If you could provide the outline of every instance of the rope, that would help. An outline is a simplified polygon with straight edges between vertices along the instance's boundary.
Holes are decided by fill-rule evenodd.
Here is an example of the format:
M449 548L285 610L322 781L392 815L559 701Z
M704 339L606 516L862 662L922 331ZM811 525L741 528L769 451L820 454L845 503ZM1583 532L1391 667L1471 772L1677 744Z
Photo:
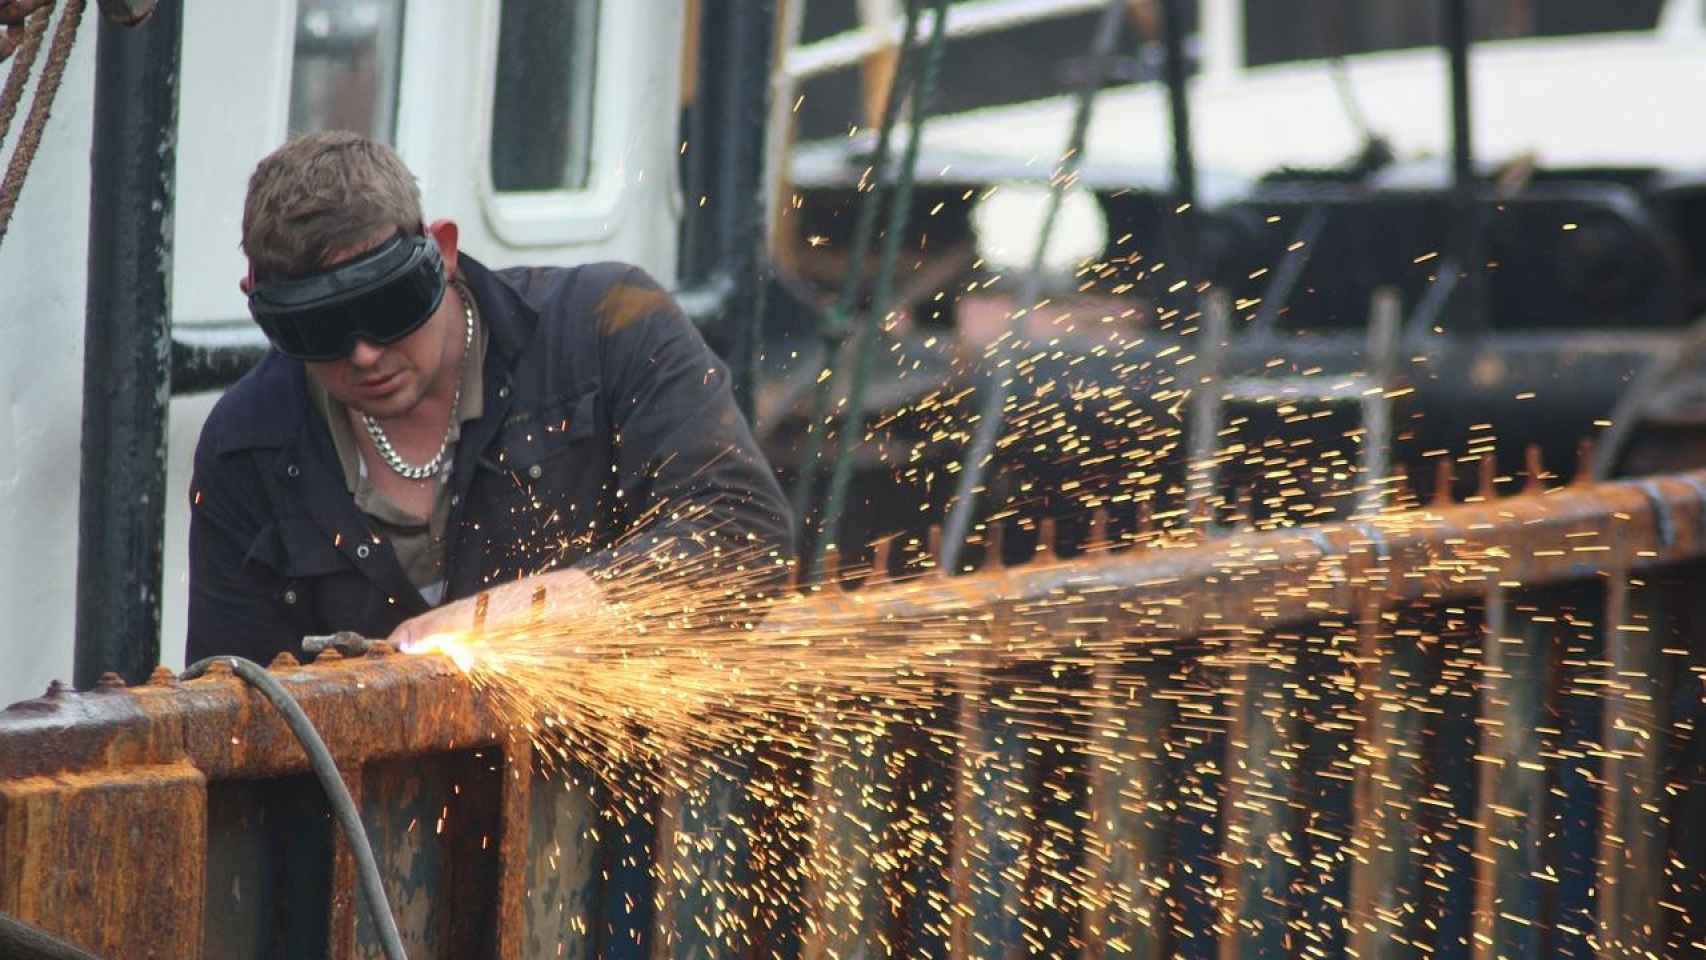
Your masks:
M26 20L22 25L9 28L5 34L5 41L18 51L18 57L8 74L4 87L0 92L0 141L11 126L48 25L51 14L44 12Z
M343 831L356 861L360 890L387 960L406 960L399 931L389 905L374 855L358 811L329 751L309 718L286 688L264 668L252 661L237 656L214 656L192 663L180 676L184 681L200 677L216 662L229 663L236 675L261 692L279 712L299 741L324 789L336 819Z
M18 201L24 181L37 151L69 58L87 0L66 0L30 109L0 185L0 244L3 244L12 214ZM44 10L32 37L27 37L25 43L29 50L27 60L32 63L49 15ZM17 106L17 102L0 102L0 137L8 130ZM8 79L4 94L12 94L13 78L20 74L19 66L27 76L26 57L21 56ZM22 80L15 95L21 100Z

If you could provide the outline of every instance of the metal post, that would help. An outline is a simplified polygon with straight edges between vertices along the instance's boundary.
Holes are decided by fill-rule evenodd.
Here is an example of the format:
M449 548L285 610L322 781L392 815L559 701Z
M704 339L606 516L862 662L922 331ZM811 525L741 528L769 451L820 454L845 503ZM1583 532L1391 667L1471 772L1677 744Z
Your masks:
M1474 925L1471 953L1475 960L1540 956L1542 893L1547 770L1537 729L1545 724L1544 689L1550 640L1547 624L1521 609L1505 587L1493 587L1487 594L1485 635L1483 639L1478 791Z
M1190 126L1184 43L1184 0L1163 0L1163 40L1166 52L1164 76L1168 88L1173 138L1174 187L1180 204L1194 205L1197 195Z
M162 0L148 20L134 28L101 21L98 30L92 158L74 680L79 688L91 688L105 671L116 671L131 683L144 681L159 659L166 474L166 427L170 389L170 295L175 158L182 17L181 0Z
M1465 278L1459 303L1458 329L1473 330L1480 328L1484 318L1482 274L1486 265L1482 250L1479 212L1477 208L1473 158L1471 106L1469 96L1469 53L1471 21L1468 0L1448 0L1444 5L1444 37L1448 52L1451 111L1453 188L1458 238L1458 266Z
M1288 891L1294 876L1297 812L1289 801L1293 773L1285 758L1293 753L1300 732L1296 708L1286 688L1292 684L1285 646L1303 642L1299 636L1241 627L1229 640L1228 677L1231 723L1227 747L1222 861L1227 865L1220 884L1226 890L1219 956L1223 960L1285 956Z
M769 110L771 45L775 28L775 0L756 0L741 3L707 4L701 16L699 97L690 120L690 195L707 197L705 209L692 204L683 233L680 276L683 304L706 313L694 319L712 326L713 340L730 369L736 399L749 419L752 415L753 381L761 347L760 322L763 306L762 250L765 236L765 136Z
M1444 6L1444 34L1449 60L1454 185L1460 201L1470 199L1468 192L1473 182L1471 125L1468 78L1469 17L1468 0L1449 0Z

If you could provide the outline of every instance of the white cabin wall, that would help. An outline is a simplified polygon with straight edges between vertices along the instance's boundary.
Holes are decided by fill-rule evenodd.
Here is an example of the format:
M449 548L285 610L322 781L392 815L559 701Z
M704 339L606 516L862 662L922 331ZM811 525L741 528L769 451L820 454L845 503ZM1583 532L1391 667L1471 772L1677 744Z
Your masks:
M242 203L252 166L278 143L287 125L291 42L296 6L291 0L185 0L174 225L173 322L187 324L227 321L248 316L237 282L247 268L240 249ZM188 501L192 458L201 427L218 394L173 398L169 413L161 661L176 670L183 666L186 635Z
M15 346L0 351L0 495L0 601L9 629L0 635L0 705L41 693L51 679L71 676L74 625L82 362L95 35L93 10L80 35L40 152L0 255L0 289L8 294L0 330ZM666 284L673 283L681 202L676 174L682 5L676 0L604 0L600 44L594 181L606 202L597 217L587 213L591 198L557 195L548 215L576 221L574 242L506 243L493 220L485 144L498 0L408 0L397 135L398 150L421 180L426 215L458 220L464 249L488 264L566 264L614 258L641 264ZM173 272L174 322L189 324L236 319L247 315L236 281L246 267L239 248L241 209L248 173L286 135L295 0L185 0ZM174 398L170 408L161 661L175 669L184 664L189 467L201 426L217 395Z
M0 610L4 610L6 629L0 633L0 704L43 693L50 679L71 677L81 430L81 395L94 65L94 11L82 25L39 149L0 250L0 343L0 505ZM5 140L8 157L17 132L16 127Z

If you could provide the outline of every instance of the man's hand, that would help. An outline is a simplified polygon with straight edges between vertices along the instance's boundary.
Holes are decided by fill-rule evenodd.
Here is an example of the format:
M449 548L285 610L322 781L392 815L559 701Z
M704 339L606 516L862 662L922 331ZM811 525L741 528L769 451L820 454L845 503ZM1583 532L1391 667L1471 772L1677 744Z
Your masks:
M434 635L452 635L475 639L481 632L523 628L532 623L541 623L568 618L586 618L603 602L601 592L590 576L578 569L567 569L533 576L499 586L472 597L441 606L400 624L388 639L401 651L410 652L426 646Z

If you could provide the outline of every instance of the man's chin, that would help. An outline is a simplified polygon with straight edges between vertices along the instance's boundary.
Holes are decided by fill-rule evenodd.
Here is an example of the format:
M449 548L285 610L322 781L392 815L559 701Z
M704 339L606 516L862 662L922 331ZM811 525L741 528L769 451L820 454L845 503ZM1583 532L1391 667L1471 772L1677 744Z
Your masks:
M415 405L412 401L400 397L390 398L383 401L359 401L348 405L356 411L380 420L387 420L402 416L408 413Z
M342 399L345 405L357 411L379 419L393 418L408 413L419 401L418 392L412 389L410 384L402 383L389 390L379 391L363 391L358 388Z

